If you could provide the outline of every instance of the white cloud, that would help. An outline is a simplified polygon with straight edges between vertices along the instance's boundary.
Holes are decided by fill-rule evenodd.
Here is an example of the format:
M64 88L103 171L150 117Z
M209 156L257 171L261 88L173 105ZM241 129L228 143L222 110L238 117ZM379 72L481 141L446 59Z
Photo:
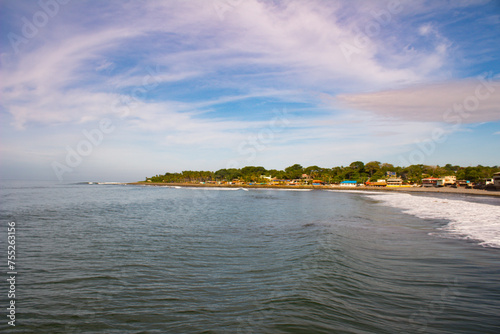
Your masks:
M424 36L426 36L430 34L433 30L433 28L431 24L428 23L419 27L419 33Z
M475 80L466 80L434 84L423 85L397 90L390 90L371 93L349 94L339 95L335 99L340 107L356 110L370 111L380 116L397 118L406 120L457 123L474 123L500 120L499 108L500 104L500 81L491 81L485 84L489 78L485 81Z
M115 64L114 63L107 60L102 60L104 61L101 61L95 69L95 70L99 72L102 71L111 71L115 66Z
M185 153L175 153L176 162L190 159L191 150L200 153L200 147L228 158L238 156L238 146L267 127L267 120L253 120L254 105L242 108L237 105L254 100L266 100L286 104L302 103L302 110L295 112L292 123L259 153L260 161L277 161L299 155L312 162L320 157L347 156L354 151L366 155L382 146L398 153L416 140L425 140L429 135L429 122L440 123L447 109L475 94L477 82L470 80L436 83L452 76L455 63L452 40L441 31L432 13L476 5L482 1L434 1L430 3L401 1L401 11L384 18L378 15L389 10L388 3L370 1L338 2L316 0L308 1L260 1L254 0L231 2L222 15L214 8L214 2L186 1L112 3L93 7L77 2L69 3L40 35L15 57L6 47L1 55L0 82L2 110L17 129L26 129L26 137L35 138L32 129L54 127L71 142L74 129L86 128L103 117L110 117L119 124L122 142L133 143L129 138L149 138L148 146L172 151L177 147L183 147ZM489 98L481 100L479 106L461 121L470 123L498 120L499 87L496 81ZM341 45L353 47L349 60L342 51ZM39 151L53 157L54 151L41 147ZM366 38L367 28L379 26ZM325 107L320 96L330 96ZM133 103L128 107L122 102L127 99ZM311 144L321 153L311 152ZM323 115L314 114L320 108Z
M353 29L354 24L365 25L370 16L353 17L350 25L341 24L340 17L344 9L337 4L322 1L281 3L277 5L258 1L243 1L227 12L221 22L211 2L189 2L149 3L145 6L129 4L120 11L120 18L99 22L88 30L74 28L81 22L63 22L58 28L64 31L67 24L72 27L67 34L56 35L59 39L50 40L43 46L32 51L27 50L2 69L3 103L7 111L13 114L16 126L22 128L28 122L66 122L91 120L106 114L107 107L123 88L143 85L147 68L159 65L170 69L153 77L156 83L172 83L188 80L201 79L210 81L217 73L237 71L239 78L231 74L223 84L246 90L254 90L263 85L287 85L290 89L304 88L312 90L325 90L331 93L339 91L370 90L377 88L408 84L425 80L425 76L442 66L446 48L442 43L429 53L416 52L388 55L399 58L396 66L378 61L376 57L385 55L385 45L379 43L382 35L376 35L366 40L349 63L339 47L344 44L355 46L360 34ZM136 63L121 70L113 57L130 57ZM136 50L138 44L145 50ZM260 78L254 76L255 72L260 73Z

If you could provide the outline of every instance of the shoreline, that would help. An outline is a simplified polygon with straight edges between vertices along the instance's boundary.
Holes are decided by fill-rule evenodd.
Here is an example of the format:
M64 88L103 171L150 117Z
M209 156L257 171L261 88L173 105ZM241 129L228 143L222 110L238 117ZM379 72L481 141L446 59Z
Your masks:
M367 186L361 187L346 187L325 185L325 186L302 185L298 186L278 185L250 185L246 184L242 185L229 185L211 184L189 183L155 183L142 181L142 182L127 183L127 185L157 186L180 187L218 188L238 188L261 189L286 189L290 190L297 189L322 190L356 191L390 192L438 193L464 195L481 196L500 197L500 191L492 191L477 189L456 188L442 187L438 188L430 187L426 188L420 187L371 187Z

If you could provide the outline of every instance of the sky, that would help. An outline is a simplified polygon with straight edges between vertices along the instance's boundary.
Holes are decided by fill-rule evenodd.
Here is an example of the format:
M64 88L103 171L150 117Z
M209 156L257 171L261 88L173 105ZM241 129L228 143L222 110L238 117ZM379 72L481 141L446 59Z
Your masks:
M57 0L24 1L2 0L0 4L0 179L52 180L61 182L84 181L137 181L153 175L186 170L213 170L263 165L266 169L281 169L297 163L305 167L315 165L328 168L348 165L354 161L379 161L401 166L416 164L436 165L493 166L500 163L500 0L396 0L384 1L362 0L291 0L91 1Z

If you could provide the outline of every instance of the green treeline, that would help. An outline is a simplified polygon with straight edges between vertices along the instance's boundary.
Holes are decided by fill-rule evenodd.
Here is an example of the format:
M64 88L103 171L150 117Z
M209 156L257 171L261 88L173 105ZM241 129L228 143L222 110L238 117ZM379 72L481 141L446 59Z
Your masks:
M267 170L263 167L249 166L241 168L221 169L215 172L209 171L184 171L180 173L172 173L168 172L163 175L157 175L145 179L151 182L180 183L191 182L228 181L239 180L245 182L267 182L271 179L292 180L302 178L303 174L307 174L311 180L321 180L327 183L337 183L347 180L354 180L362 183L387 178L388 172L394 173L408 183L420 183L422 178L431 177L440 177L452 175L456 176L458 180L466 180L477 182L485 178L490 178L493 174L500 171L500 166L489 167L479 165L475 167L464 167L448 164L443 167L438 166L414 165L407 167L396 167L391 164L374 161L365 164L359 160L347 166L324 168L316 166L303 167L299 164L295 164L282 170Z

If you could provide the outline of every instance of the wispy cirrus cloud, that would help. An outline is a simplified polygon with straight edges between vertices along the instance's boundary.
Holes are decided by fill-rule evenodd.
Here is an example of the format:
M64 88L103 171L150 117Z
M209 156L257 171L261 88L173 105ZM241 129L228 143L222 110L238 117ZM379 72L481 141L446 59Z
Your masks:
M399 1L397 10L389 6L396 2L350 1L240 1L221 16L211 1L171 1L159 2L70 2L16 54L7 41L3 40L0 69L1 115L12 133L24 130L25 136L35 136L31 130L55 128L70 141L75 130L87 127L104 117L109 117L118 125L117 136L134 146L132 138L147 137L149 147L176 151L176 162L190 157L172 149L181 146L188 152L201 146L208 150L236 155L241 142L267 124L275 108L290 110L290 123L259 156L270 160L288 156L314 157L310 145L332 156L349 156L354 151L368 155L378 147L391 147L391 153L405 150L412 142L427 137L429 124L446 123L442 115L449 108L475 94L478 74L490 71L494 74L500 70L494 66L498 49L494 32L499 22L491 17L489 1ZM497 79L490 83L493 90L463 122L489 122L498 120L499 90ZM20 32L22 24L21 17L31 17L40 7L14 3L9 5L6 31ZM353 46L355 50L348 58L341 46ZM464 39L463 25L474 34ZM53 150L46 149L46 154L53 155Z
M148 3L144 8L129 4L120 10L120 16L108 21L96 22L102 27L87 29L68 29L72 34L58 34L43 47L23 52L19 58L8 59L5 77L10 79L3 81L4 103L13 116L17 127L22 128L26 122L51 121L61 111L58 122L75 121L76 111L63 100L81 102L75 96L83 97L87 102L79 108L83 116L77 121L99 117L98 110L124 88L141 84L146 66L153 64L171 67L167 73L156 73L155 79L158 83L173 82L200 78L210 84L219 76L221 72L228 72L221 86L254 91L257 85L278 85L286 83L294 88L305 85L315 89L320 85L328 85L331 91L351 89L352 85L370 87L423 80L412 68L390 68L382 66L374 58L375 48L367 47L368 53L359 55L354 64L348 64L338 46L342 43L354 40L356 36L350 29L331 19L342 10L339 5L326 5L316 1L312 6L296 2L277 6L250 0L239 5L223 23L215 19L216 14L210 3L200 2L189 3L171 2L164 4ZM123 64L123 50L131 50L131 64ZM102 75L103 63L107 69L114 68L108 75ZM60 27L63 32L66 25L74 26L75 22L63 22ZM102 7L85 9L92 15ZM139 23L133 27L124 24L125 21ZM256 79L255 73L270 73ZM166 37L167 43L156 43ZM144 49L134 49L138 43ZM23 97L22 103L17 103L19 96ZM52 110L46 114L43 109ZM301 83L294 87L293 82Z

